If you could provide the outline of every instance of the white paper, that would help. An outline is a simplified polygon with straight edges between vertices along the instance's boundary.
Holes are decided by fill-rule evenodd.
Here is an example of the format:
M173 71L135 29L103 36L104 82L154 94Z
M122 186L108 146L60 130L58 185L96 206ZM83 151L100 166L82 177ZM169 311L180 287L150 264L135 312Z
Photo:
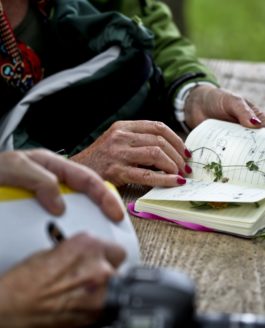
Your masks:
M50 222L54 222L62 232L66 238L81 232L87 232L102 239L116 242L125 248L128 256L120 268L120 271L127 270L128 267L139 263L140 259L139 244L132 224L127 214L122 222L118 223L111 222L91 200L83 194L74 193L63 195L66 204L66 211L62 217L55 217L44 210L34 198L11 201L0 201L0 274L11 268L16 263L38 251L51 248L54 245L47 231L47 227Z
M242 184L261 188L265 186L265 128L257 129L252 129L246 128L241 125L218 120L209 119L203 122L190 133L185 143L187 147L192 153L192 157L190 165L193 169L193 173L190 177L197 180L199 179L213 181L214 177L212 173L207 171L204 166L212 162L221 162L224 177L228 179L228 183L237 184ZM247 163L252 161L258 166L258 170L250 171L247 167Z
M265 198L265 190L258 188L251 188L244 186L235 185L224 183L201 181L187 179L187 183L182 186L167 188L155 187L140 199L166 200L171 201L196 201L219 202L227 202L250 203L257 202Z

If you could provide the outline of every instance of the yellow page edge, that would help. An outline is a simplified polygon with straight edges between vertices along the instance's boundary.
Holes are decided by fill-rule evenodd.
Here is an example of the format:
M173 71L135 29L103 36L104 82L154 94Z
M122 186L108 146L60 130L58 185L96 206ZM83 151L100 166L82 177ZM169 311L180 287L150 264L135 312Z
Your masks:
M26 199L34 198L35 196L34 192L29 191L22 188L5 186L0 186L0 202L6 201L10 201ZM60 184L60 190L61 194L67 194L74 193L75 191L67 186L63 184ZM117 189L114 185L107 181L105 181L105 185L111 190L117 193Z

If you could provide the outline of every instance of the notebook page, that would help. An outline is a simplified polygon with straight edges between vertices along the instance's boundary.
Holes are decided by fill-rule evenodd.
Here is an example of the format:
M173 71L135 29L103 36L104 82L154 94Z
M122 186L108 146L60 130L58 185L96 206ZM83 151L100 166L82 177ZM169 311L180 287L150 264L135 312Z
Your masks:
M143 199L150 200L177 201L187 202L188 201L222 202L247 203L252 203L262 201L265 197L265 189L257 188L250 188L246 186L241 186L230 184L222 183L218 183L187 179L187 183L181 186L168 188L159 187L155 187L143 196L140 198Z
M237 124L210 119L205 121L191 132L186 141L186 146L192 153L192 161L190 164L193 170L192 178L214 181L214 176L212 172L208 172L203 166L213 162L217 162L221 161L223 172L223 177L227 178L229 183L239 184L243 184L260 187L265 187L265 129L251 129L245 128ZM250 171L246 164L250 161L254 161L254 164L258 166L258 171Z

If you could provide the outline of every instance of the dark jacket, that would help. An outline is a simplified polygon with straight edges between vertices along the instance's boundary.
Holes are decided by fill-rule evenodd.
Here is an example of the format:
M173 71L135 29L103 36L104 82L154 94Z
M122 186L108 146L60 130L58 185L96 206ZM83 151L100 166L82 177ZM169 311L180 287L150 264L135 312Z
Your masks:
M191 72L203 72L206 80L215 81L213 77L204 66L197 61L193 48L188 41L181 38L170 19L168 9L158 1L150 1L147 7L141 8L136 6L134 10L124 11L129 14L140 13L143 21L152 31L148 30L142 26L141 21L134 17L130 18L114 11L105 10L108 1L93 1L103 13L99 11L88 2L84 0L56 0L55 5L48 20L45 24L47 50L44 60L47 76L75 66L92 58L114 44L121 47L121 55L115 64L103 69L95 77L82 80L74 85L43 99L30 108L29 112L16 131L14 140L16 148L24 148L42 146L49 148L55 151L63 149L69 154L74 154L88 145L111 124L116 120L125 119L164 119L159 117L158 112L165 114L165 109L159 108L161 99L165 102L166 87L184 74ZM160 77L154 76L154 68L151 63L152 58L161 68L166 82L163 86ZM24 95L16 95L11 98L11 106ZM123 10L127 6L115 7L112 8ZM125 3L126 1L117 1L117 3Z

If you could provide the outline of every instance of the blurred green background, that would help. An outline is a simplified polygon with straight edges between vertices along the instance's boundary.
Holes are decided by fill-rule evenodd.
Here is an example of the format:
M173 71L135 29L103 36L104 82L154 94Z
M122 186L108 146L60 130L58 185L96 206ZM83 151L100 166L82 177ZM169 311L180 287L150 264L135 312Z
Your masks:
M200 57L232 59L254 61L265 61L265 0L183 0L183 11L186 34L196 45ZM179 0L173 0L171 6L174 7Z

